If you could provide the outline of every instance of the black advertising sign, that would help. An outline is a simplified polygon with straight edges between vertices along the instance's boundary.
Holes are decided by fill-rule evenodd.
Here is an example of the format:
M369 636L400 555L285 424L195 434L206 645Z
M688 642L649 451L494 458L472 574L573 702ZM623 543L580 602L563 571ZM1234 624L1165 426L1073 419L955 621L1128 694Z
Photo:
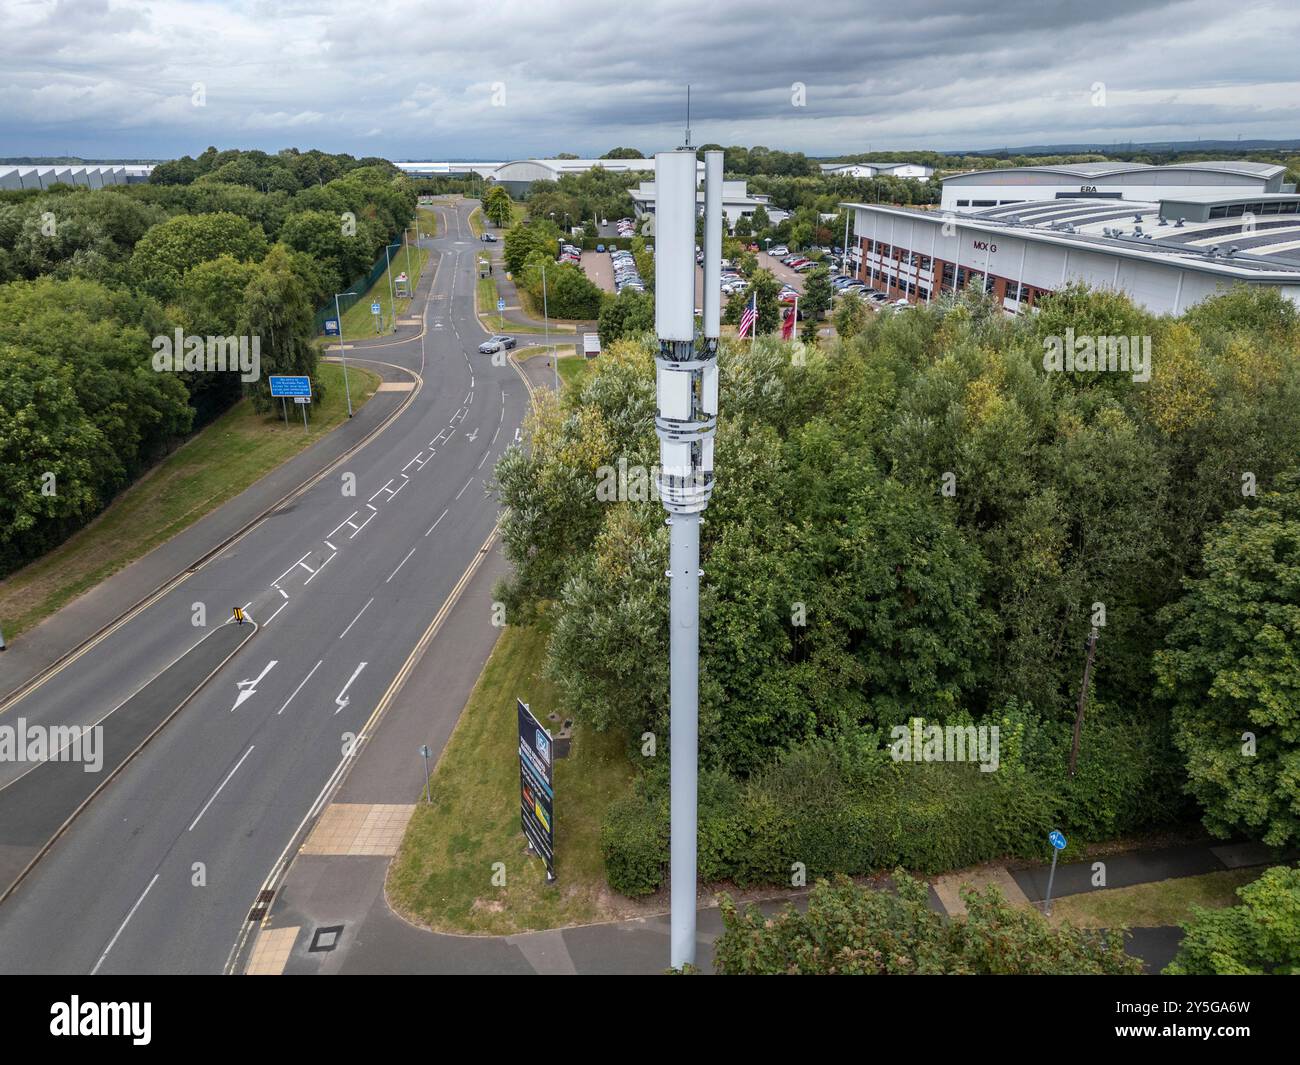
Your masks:
M517 699L519 742L521 820L522 828L532 847L544 861L549 879L554 879L554 835L552 765L553 750L551 737L531 713L527 705Z

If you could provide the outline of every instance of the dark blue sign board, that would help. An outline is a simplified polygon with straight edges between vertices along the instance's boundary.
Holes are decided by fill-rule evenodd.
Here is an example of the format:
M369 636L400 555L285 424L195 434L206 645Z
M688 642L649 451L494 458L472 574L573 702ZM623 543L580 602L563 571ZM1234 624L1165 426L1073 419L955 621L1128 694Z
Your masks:
M289 398L302 397L311 398L311 385L309 376L270 375L269 379L272 398Z
M554 879L554 830L552 761L553 747L551 737L531 713L527 705L517 699L519 742L521 821L523 831L533 849L544 861L549 879Z
M325 335L338 336L340 331L338 319L326 319L324 325L324 331Z

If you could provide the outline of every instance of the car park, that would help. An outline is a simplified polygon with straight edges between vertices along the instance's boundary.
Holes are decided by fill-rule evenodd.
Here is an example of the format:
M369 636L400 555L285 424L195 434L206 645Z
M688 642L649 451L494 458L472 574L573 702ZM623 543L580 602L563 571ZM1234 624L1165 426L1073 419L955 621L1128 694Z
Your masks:
M495 335L479 345L478 351L483 354L492 354L502 350L507 350L516 347L516 338L505 335Z

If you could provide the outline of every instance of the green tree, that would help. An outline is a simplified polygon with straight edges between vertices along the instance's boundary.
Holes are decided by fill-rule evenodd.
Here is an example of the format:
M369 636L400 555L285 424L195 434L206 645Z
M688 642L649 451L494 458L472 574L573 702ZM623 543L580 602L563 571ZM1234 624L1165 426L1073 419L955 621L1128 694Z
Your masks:
M1185 934L1176 957L1163 971L1167 975L1300 975L1300 869L1283 866L1269 868L1259 879L1236 889L1242 905L1212 910L1194 906L1192 918L1182 924Z
M1203 555L1203 576L1185 580L1185 595L1165 613L1170 626L1165 649L1156 656L1158 691L1172 702L1176 741L1187 760L1188 789L1202 805L1206 827L1221 837L1240 832L1279 848L1300 843L1300 475L1287 476L1275 491L1262 492L1255 507L1244 506L1229 514L1207 539Z
M315 379L318 354L314 341L313 309L301 277L295 268L290 251L286 246L277 244L257 267L246 287L239 317L240 334L260 338L260 380L244 385L256 410L270 410L269 376L273 374L307 375L313 378L313 390L317 397L323 396L322 387Z
M268 246L264 232L258 224L227 211L209 214L179 215L153 227L136 244L131 262L132 273L139 287L162 300L170 300L175 296L185 272L197 264L225 254L243 262L261 260L267 253Z
M493 185L488 191L483 202L483 213L498 229L509 225L513 217L513 204L510 197L505 188L499 185Z
M855 293L851 292L842 295L833 317L833 322L837 335L844 340L849 340L861 333L866 326L870 315L864 300Z
M812 313L813 317L820 319L825 312L831 308L834 292L830 280L828 267L818 266L807 275L803 297L800 301L801 307Z
M654 330L654 297L652 293L626 288L613 299L606 300L600 312L598 330L603 348L607 347L616 341L643 332Z

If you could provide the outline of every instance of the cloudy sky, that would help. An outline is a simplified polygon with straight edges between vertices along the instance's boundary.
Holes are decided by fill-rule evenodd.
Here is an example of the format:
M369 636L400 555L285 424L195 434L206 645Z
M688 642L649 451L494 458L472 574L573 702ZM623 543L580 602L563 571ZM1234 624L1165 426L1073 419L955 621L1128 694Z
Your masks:
M5 0L5 34L0 39L0 156L170 157L217 147L310 147L403 159L510 159L567 151L593 155L619 144L657 151L680 143L686 85L691 83L693 142L756 144L822 155L871 150L983 148L1048 143L1300 137L1300 5L1293 0L1225 3L1221 0L953 0L769 2L764 0L376 0Z

